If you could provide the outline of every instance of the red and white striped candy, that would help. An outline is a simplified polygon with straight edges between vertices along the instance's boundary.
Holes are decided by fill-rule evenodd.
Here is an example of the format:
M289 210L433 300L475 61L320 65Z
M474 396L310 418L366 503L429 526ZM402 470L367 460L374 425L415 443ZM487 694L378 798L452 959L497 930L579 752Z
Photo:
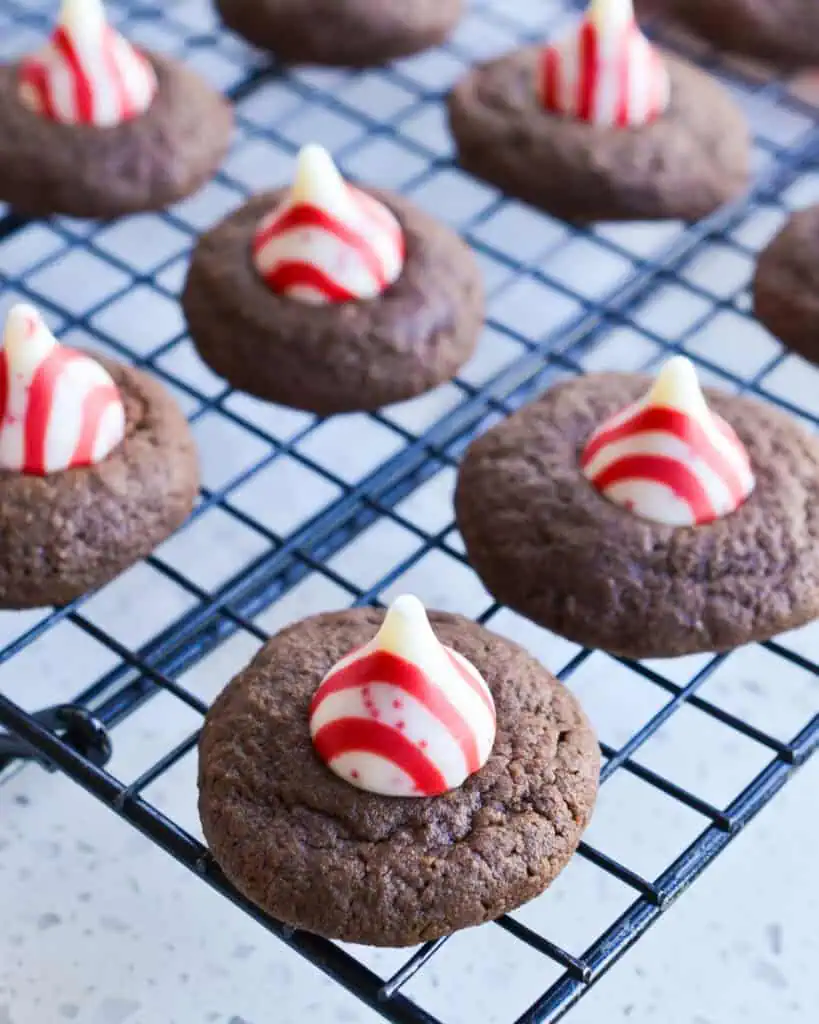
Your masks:
M634 18L632 0L592 0L586 17L569 36L545 48L542 58L540 87L542 103L548 111L600 126L634 127L652 122L667 109L670 96L669 76L662 58L641 32Z
M120 394L109 374L89 356L59 344L34 308L25 304L17 304L8 314L0 359L0 468L35 475L43 475L72 467L86 466L101 461L122 441L125 431L125 410Z
M142 114L150 105L158 89L155 72L149 61L108 24L101 0L64 0L59 23L48 44L39 52L22 61L19 82L19 98L32 111L53 121L69 124L86 124L104 127L116 125Z
M649 394L606 422L592 435L581 456L582 473L607 498L646 519L672 526L702 525L734 512L752 492L755 482L748 454L733 429L707 406L692 363L680 355L667 361Z
M396 218L388 208L365 193L346 184L326 151L317 145L307 145L300 151L295 182L285 201L259 224L252 244L256 269L275 293L313 304L324 304L371 299L381 294L399 277L403 267L405 250L403 232Z
M332 771L360 789L387 796L435 797L457 787L487 762L496 735L495 710L491 693L475 667L453 650L442 645L433 632L422 603L415 597L406 596L395 599L373 641L346 656L325 676L310 705L310 731L316 751Z

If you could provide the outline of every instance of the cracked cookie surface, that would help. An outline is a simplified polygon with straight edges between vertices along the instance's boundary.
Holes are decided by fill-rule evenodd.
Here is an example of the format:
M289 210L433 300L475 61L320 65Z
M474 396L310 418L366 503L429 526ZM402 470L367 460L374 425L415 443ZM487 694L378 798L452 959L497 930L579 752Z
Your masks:
M819 441L787 414L763 402L705 388L709 406L731 424L748 450L756 480L755 490L737 511L706 526L672 527L642 519L602 497L585 478L579 466L580 451L599 424L643 395L652 381L640 375L610 373L591 375L558 385L474 442L461 465L456 494L456 517L471 561L487 588L499 600L538 623L578 643L632 658L661 657L729 649L751 641L762 641L819 617Z
M574 697L522 647L456 615L429 613L438 638L470 660L486 679L495 699L498 729L494 749L486 765L458 789L437 798L389 798L357 790L330 772L313 751L308 728L308 702L323 677L337 660L375 635L384 613L370 608L317 616L287 628L267 644L248 667L223 692L210 710L200 742L200 815L209 847L230 880L249 898L281 921L332 938L376 945L408 946L498 917L543 891L570 859L589 820L597 789L599 750L590 726Z

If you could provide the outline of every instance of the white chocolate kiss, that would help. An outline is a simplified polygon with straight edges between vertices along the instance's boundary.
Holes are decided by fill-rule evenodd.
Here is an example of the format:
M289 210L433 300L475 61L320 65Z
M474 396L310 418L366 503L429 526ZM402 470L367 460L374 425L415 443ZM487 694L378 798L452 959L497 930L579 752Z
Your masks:
M260 275L274 292L307 303L317 304L372 299L383 293L400 276L404 262L404 241L402 229L392 212L380 202L345 182L328 153L319 145L309 144L300 151L294 182L285 200L260 222L255 235L253 246L254 262Z
M108 24L102 0L63 0L57 31L42 49L21 63L19 94L21 102L38 115L64 124L87 124L99 127L111 127L144 113L153 101L158 89L156 74L150 62Z
M117 388L107 371L89 356L59 344L34 308L21 302L8 313L0 356L5 383L3 407L0 411L0 468L38 475L101 461L122 441L125 433L125 409Z
M405 595L394 600L373 640L340 660L322 681L311 703L310 732L318 753L333 772L360 789L387 796L436 796L456 787L486 763L493 745L496 731L494 705L487 685L473 665L438 640L419 599Z
M748 454L732 428L709 408L690 360L678 355L667 361L647 395L603 423L590 438L581 457L582 470L587 479L610 500L644 518L671 526L700 526L735 511L751 493L755 484Z
M585 19L568 34L545 48L541 79L542 101L548 110L600 126L638 127L654 120L667 110L670 100L670 80L663 58L641 32L635 20L632 0L591 0Z

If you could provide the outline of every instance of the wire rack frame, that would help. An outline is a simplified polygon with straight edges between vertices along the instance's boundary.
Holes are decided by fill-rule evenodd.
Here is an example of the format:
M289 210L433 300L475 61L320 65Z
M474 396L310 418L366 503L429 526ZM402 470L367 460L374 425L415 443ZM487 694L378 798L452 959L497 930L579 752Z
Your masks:
M574 314L541 336L490 312L489 329L516 346L517 355L483 381L457 378L458 402L418 432L382 412L369 418L400 436L400 448L353 484L303 449L322 424L308 418L284 440L232 404L229 388L205 393L162 363L186 337L178 332L144 356L98 326L97 315L112 300L109 295L78 313L37 287L32 270L6 276L6 287L37 302L51 314L122 357L150 369L193 405L193 424L212 413L267 445L267 453L222 486L204 487L194 519L217 507L266 540L266 550L213 590L200 586L158 553L146 562L190 597L192 608L139 648L133 650L89 616L84 599L54 610L0 650L1 667L66 620L112 652L118 667L88 684L70 705L86 717L29 713L0 692L0 722L10 733L0 745L0 765L28 757L63 772L383 1016L398 1023L444 1024L404 993L405 987L444 946L446 939L419 948L390 977L382 977L331 942L286 927L262 914L231 887L201 843L152 804L145 791L195 749L199 730L193 731L127 784L104 769L109 731L154 695L163 691L201 715L208 705L177 679L237 631L264 643L269 635L255 619L310 575L320 575L347 594L350 604L380 603L386 590L433 551L466 566L452 520L435 530L421 527L401 510L402 502L443 469L452 469L470 438L560 378L586 371L585 359L618 327L633 331L653 347L647 366L671 352L684 350L706 319L726 310L747 319L741 285L717 293L687 274L694 262L714 245L747 259L756 251L739 230L756 211L786 212L782 195L812 167L819 152L819 133L809 129L783 141L765 133L756 139L760 171L749 203L735 204L697 225L675 232L668 245L646 256L602 232L563 229L562 246L579 239L628 263L628 274L603 296L586 294L536 257L526 262L488 238L485 228L510 205L497 195L459 227L488 269L507 278L524 279L571 303ZM554 1022L625 952L745 826L819 745L819 714L786 742L708 699L699 692L730 655L711 657L682 685L643 663L620 662L664 695L660 708L619 747L603 744L603 785L619 771L629 773L705 818L704 831L652 880L585 842L578 855L630 888L634 901L578 956L512 917L501 918L495 926L562 967L562 975L514 1023ZM291 74L249 59L214 29L190 18L191 3L156 5L112 3L132 37L148 41L157 25L178 34L182 55L228 53L233 63L226 91L237 104L243 139L272 141L283 154L294 154L299 143L284 126L261 124L243 113L242 103L282 80L301 109L327 111L357 125L358 139L337 149L342 164L375 140L398 142L419 168L402 182L403 191L420 192L452 163L450 154L403 130L413 113L438 109L444 87L399 65L379 72L380 80L409 97L400 116L379 117L350 105L321 75ZM770 759L727 806L716 806L634 759L642 747L683 706L692 707L767 750ZM235 491L281 457L291 458L334 487L339 496L297 528L282 535L233 503ZM100 230L58 220L49 225L61 248L36 265L37 274L69 253L85 252L128 278L121 292L144 286L172 301L178 296L177 253L147 269L136 269L101 243ZM394 522L417 539L418 547L367 587L329 565L333 556L378 521ZM746 100L766 102L782 113L814 124L817 111L788 87L697 52L696 57ZM639 310L662 289L680 280L708 311L670 340L640 319ZM700 367L736 390L774 401L817 429L819 415L766 386L787 355L779 351L750 377L735 374L705 353L696 354ZM511 45L541 38L563 11L521 19L522 4L494 4L474 3L473 15ZM48 22L43 3L20 5L7 0L0 7L0 17L41 33ZM815 679L819 666L781 642L765 643L767 651ZM8 212L0 220L0 243L24 236L30 223ZM196 226L175 208L155 220L193 240ZM240 198L251 191L228 163L215 180ZM476 57L458 34L442 53L462 64ZM576 653L559 674L569 681L592 655L587 649ZM488 623L499 609L490 604L476 618Z

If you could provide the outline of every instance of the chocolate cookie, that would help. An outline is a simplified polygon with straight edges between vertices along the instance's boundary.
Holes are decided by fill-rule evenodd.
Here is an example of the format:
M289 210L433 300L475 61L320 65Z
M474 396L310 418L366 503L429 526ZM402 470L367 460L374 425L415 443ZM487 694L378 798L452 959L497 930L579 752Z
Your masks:
M569 860L590 817L596 794L599 754L591 728L573 696L520 646L458 616L432 612L430 619L440 640L471 660L492 690L497 712L497 736L488 763L456 790L433 798L385 797L358 790L326 768L313 749L308 728L308 706L323 676L339 658L371 638L384 617L378 610L359 609L311 618L280 632L224 691L209 712L200 742L199 805L204 831L213 854L237 888L273 916L293 926L333 938L376 945L407 946L496 918L543 891Z
M560 384L473 443L462 464L456 492L457 520L472 564L493 596L540 624L576 642L632 658L661 657L730 649L750 641L762 641L819 616L819 441L779 410L751 399L707 391L709 404L732 426L747 449L756 478L756 489L738 510L705 526L672 527L645 520L604 498L582 474L578 459L585 443L601 422L639 397L649 384L647 377L625 374L600 374Z
M760 256L753 283L754 311L759 320L777 337L798 354L819 364L819 205L795 213Z
M483 291L479 268L468 247L452 232L399 196L376 190L368 190L392 210L403 228L406 250L404 268L398 280L376 299L316 306L275 294L256 271L251 258L251 240L261 219L286 195L284 190L258 195L202 237L195 250L181 302L193 341L206 364L235 387L265 399L323 415L358 410L370 410L420 394L451 378L474 351L483 319Z
M819 62L819 6L812 0L634 0L638 12L646 16L658 15L676 22L692 30L721 49L762 58L786 66L812 65Z
M364 67L385 63L393 59L418 52L443 42L459 20L462 9L462 0L374 0L256 0L216 0L216 6L225 24L250 42L273 53L285 62Z
M229 104L200 77L176 61L149 54L160 88L146 113L112 127L60 123L34 113L21 103L18 96L19 64L0 66L0 198L22 213L40 216L52 214L106 218L165 207L187 196L204 184L218 168L229 146L233 117Z
M750 138L746 120L724 89L707 75L678 58L664 54L672 85L669 109L654 122L635 128L603 127L548 113L538 99L536 81L539 47L529 47L472 69L455 87L449 98L449 117L462 166L514 196L568 221L677 218L693 222L741 195L748 186L750 170Z
M0 469L0 607L17 609L62 604L102 585L148 554L185 520L192 508L198 489L197 455L188 424L173 399L157 381L138 370L97 357L116 382L126 406L127 426L125 441L98 464L37 477Z

